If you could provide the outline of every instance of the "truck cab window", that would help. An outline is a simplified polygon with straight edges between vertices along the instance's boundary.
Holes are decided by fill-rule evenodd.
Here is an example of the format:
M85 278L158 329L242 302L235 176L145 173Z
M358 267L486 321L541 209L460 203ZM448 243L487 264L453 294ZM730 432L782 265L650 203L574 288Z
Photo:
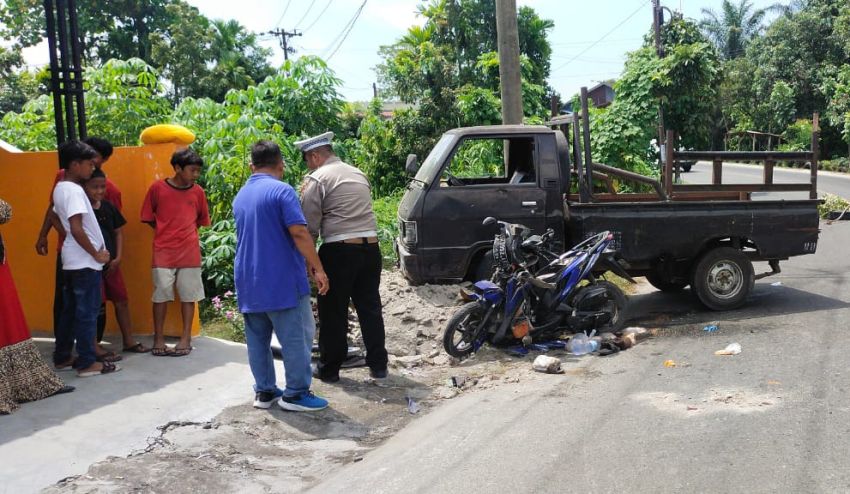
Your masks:
M526 137L505 139L472 138L463 140L459 143L441 177L440 183L441 187L452 187L474 185L499 184L518 185L535 183L534 148L534 139Z

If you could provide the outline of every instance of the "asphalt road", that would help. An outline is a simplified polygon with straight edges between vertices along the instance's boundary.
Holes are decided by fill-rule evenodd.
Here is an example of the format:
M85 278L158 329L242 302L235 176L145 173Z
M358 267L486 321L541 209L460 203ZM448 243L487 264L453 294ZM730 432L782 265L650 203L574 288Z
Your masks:
M763 167L756 165L748 165L729 163L723 163L722 180L723 184L746 183L763 183ZM818 194L829 193L850 199L850 175L838 173L819 171L818 178ZM794 169L775 167L774 172L774 183L809 183L810 177L810 171L805 169ZM681 177L684 182L696 184L709 184L712 180L712 164L708 162L698 162L690 172L682 173ZM793 199L808 199L808 192L794 192L790 193L753 193L753 199L774 199L778 198Z
M607 357L586 356L566 359L566 375L543 375L537 382L503 386L458 397L417 420L359 462L348 465L317 486L313 492L379 493L486 492L850 492L850 335L847 330L850 317L850 261L845 250L850 241L849 222L837 222L824 228L817 254L787 261L780 275L759 280L747 308L724 313L707 312L695 304L688 291L672 295L653 292L633 297L634 311L644 325L662 327L661 335L626 351ZM742 354L716 357L713 352L733 342L741 343ZM707 322L717 323L719 330L708 334L702 329ZM675 360L677 367L664 367L664 360Z

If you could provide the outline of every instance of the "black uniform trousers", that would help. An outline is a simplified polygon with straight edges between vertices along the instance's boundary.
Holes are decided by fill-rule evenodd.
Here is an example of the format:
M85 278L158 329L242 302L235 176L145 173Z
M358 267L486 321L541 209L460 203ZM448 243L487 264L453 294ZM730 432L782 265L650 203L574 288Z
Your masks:
M323 244L319 250L319 256L329 280L330 288L326 295L318 297L320 366L319 371L321 377L330 377L338 375L340 367L347 357L348 347L347 335L349 301L353 302L361 327L361 331L366 351L366 363L372 370L381 371L387 368L388 358L385 346L385 330L379 289L382 264L379 244L354 244L334 242Z

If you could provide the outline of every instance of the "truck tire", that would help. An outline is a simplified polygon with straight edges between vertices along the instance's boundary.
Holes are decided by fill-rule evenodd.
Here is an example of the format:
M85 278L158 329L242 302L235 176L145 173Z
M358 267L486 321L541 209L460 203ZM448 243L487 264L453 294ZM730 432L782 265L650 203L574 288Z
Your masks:
M654 287L663 292L674 293L682 290L689 285L685 282L674 282L661 275L653 271L646 275L647 281Z
M687 173L691 171L693 164L692 162L684 162L686 163L682 163L682 170Z
M700 258L694 270L691 286L699 301L710 309L720 311L735 309L744 304L754 284L754 270L751 262L741 251L730 247L719 247L709 251Z
M475 266L471 272L472 283L483 280L490 280L495 270L495 263L492 250L487 250Z

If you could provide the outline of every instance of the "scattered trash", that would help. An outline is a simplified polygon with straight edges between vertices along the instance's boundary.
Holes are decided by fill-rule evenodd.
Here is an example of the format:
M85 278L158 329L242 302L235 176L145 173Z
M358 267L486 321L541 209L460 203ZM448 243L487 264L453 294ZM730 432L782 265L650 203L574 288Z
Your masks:
M353 457L353 462L358 462L363 460L363 457L355 457L354 459Z
M782 286L782 282L780 281L776 281L778 282L771 283L771 286Z
M634 344L645 340L652 336L652 332L646 328L642 327L626 327L622 333L624 338L629 338L633 340Z
M467 380L467 378L463 376L454 376L446 380L448 381L445 383L450 387L454 387L461 388Z
M687 406L687 410L690 411L697 411L698 409L697 407L693 406Z
M712 324L710 325L706 325L703 329L704 332L714 332L718 330L718 326L716 324Z
M526 356L529 352L528 348L521 345L516 345L506 348L505 351L509 354L515 356L521 357Z
M540 342L539 345L547 346L546 347L551 350L558 349L565 349L568 343L564 340L552 340L550 341Z
M533 343L529 345L528 344L528 349L532 351L544 352L548 352L550 349L548 346L541 343Z
M742 349L741 345L738 343L730 343L725 349L716 351L714 355L736 355L741 353Z
M532 365L533 370L544 373L555 374L563 373L560 359L545 355L538 355L535 359Z
M407 407L410 414L414 414L418 413L421 409L418 403L411 398L407 396L407 401L408 405Z
M671 368L676 367L677 363L673 360L665 360L663 364L663 366L667 368Z
M584 333L577 333L571 337L567 345L567 350L574 355L582 355L594 352L599 348L599 341L592 339L596 332L594 329L589 336Z
M769 385L781 385L781 382L776 380L768 380L767 383Z

